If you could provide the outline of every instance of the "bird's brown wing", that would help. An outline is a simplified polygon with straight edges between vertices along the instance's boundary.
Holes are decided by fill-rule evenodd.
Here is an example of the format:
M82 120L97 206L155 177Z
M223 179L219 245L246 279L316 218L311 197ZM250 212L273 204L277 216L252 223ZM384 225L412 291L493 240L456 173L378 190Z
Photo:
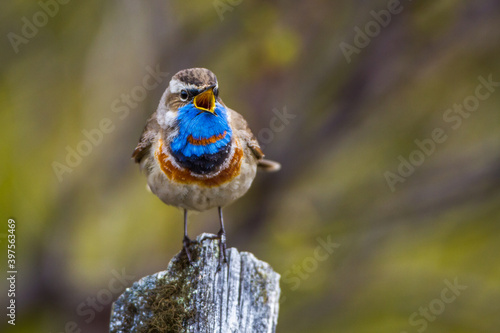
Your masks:
M154 140L161 129L157 121L156 112L154 112L147 122L143 132L139 140L139 142L132 155L132 157L136 163L140 163L143 157L148 154Z
M280 163L269 160L264 159L264 154L257 140L252 132L249 127L245 119L237 112L231 109L226 107L228 109L231 116L231 125L233 129L237 132L238 137L244 141L250 149L255 157L257 161L257 165L259 169L264 171L271 172L278 171L281 167Z

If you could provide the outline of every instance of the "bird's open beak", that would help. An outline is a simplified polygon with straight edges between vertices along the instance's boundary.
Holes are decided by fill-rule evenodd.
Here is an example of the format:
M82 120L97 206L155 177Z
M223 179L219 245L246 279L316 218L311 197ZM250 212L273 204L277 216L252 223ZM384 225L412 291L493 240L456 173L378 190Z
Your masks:
M194 97L194 106L200 110L205 111L207 111L213 113L215 112L215 97L213 91L215 87L215 85L214 85L207 88L201 93Z

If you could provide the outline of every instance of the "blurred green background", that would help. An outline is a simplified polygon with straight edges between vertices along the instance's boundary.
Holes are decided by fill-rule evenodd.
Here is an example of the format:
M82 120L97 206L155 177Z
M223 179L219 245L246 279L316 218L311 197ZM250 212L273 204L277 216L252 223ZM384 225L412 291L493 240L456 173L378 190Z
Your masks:
M266 157L280 161L284 167L278 174L259 175L249 193L224 211L229 246L254 253L281 274L282 295L277 332L498 332L500 328L500 109L500 86L480 87L480 76L500 82L500 2L493 0L463 1L402 1L398 8L393 1L143 1L71 1L63 3L16 0L0 3L2 42L0 58L0 121L2 128L0 177L2 218L1 245L6 248L7 218L17 220L17 321L14 329L2 313L1 332L107 332L111 299L116 299L122 289L141 277L164 269L172 256L182 248L182 212L166 205L145 189L146 180L130 157L144 126L173 74L186 67L207 67L217 75L224 103L243 114L263 144ZM216 210L190 216L189 235L219 231ZM157 87L144 89L144 79L159 69ZM443 130L440 143L429 144L435 130ZM70 150L85 152L81 158L66 159ZM3 278L0 298L5 305L7 281ZM447 111L464 103L471 111ZM285 112L295 117L284 120L272 120ZM127 276L120 285L115 276L125 271ZM84 144L90 132L96 144ZM415 141L426 142L428 155ZM332 243L328 253L320 244ZM474 98L477 88L484 98ZM103 125L107 131L94 134Z

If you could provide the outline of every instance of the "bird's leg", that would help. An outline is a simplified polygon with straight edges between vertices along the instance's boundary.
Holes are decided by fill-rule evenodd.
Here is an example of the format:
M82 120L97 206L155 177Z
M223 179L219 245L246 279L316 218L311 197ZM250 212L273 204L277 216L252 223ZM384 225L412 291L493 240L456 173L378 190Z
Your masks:
M219 241L219 263L218 270L220 270L222 261L223 261L227 264L226 249L226 235L223 220L222 208L218 206L218 210L221 228L218 233L217 236L213 235L203 237L203 240L208 239L218 239Z
M219 232L218 233L218 237L220 241L219 244L219 251L220 249L219 258L219 265L222 258L225 263L227 263L226 250L226 235L224 227L222 209L219 205L218 210L221 228Z
M191 255L188 248L191 243L191 241L189 237L188 238L187 223L187 217L188 213L187 209L184 209L184 233L183 244L183 248L185 252L189 262L191 263Z

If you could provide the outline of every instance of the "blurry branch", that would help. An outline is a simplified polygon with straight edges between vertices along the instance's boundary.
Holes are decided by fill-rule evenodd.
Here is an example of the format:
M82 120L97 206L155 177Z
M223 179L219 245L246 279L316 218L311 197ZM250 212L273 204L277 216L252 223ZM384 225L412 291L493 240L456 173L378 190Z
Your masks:
M380 223L388 223L413 216L423 217L433 215L459 205L481 202L487 197L500 193L500 155L493 156L490 161L477 163L473 162L484 156L484 150L447 161L443 164L414 175L415 179L408 179L414 186L407 186L407 190L400 190L397 197L381 213ZM399 207L396 211L395 207Z

